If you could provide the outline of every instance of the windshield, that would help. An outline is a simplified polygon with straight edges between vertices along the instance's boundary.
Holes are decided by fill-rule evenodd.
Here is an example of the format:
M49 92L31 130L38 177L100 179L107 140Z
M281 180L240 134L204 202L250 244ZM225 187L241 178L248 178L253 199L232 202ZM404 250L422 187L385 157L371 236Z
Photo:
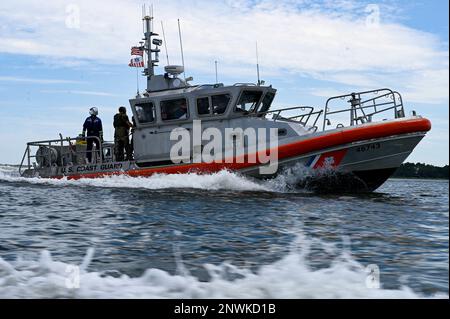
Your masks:
M215 95L211 97L212 105L212 110L213 114L223 114L225 111L228 105L231 98L232 97L228 94L223 94L219 95Z
M274 99L275 95L273 92L267 92L264 97L262 102L258 109L258 112L266 112L269 110L272 103Z
M238 112L253 112L261 99L262 93L261 91L243 91L235 109Z
M229 103L231 99L231 94L219 94L217 95L213 95L210 97L203 97L197 99L197 113L200 115L218 115L223 114L226 110Z

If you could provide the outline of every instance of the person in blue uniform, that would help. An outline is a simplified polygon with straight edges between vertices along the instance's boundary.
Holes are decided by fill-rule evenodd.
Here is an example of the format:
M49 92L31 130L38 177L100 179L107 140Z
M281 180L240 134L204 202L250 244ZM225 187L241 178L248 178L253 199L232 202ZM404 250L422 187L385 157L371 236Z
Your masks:
M178 107L174 112L173 115L173 119L186 119L187 117L187 109L186 100L182 99L181 102Z
M96 107L92 107L89 112L90 116L86 119L83 125L82 137L87 137L86 142L87 144L86 155L88 162L92 162L92 155L93 143L96 146L96 150L101 152L101 145L100 145L103 141L103 132L102 123L101 119L97 116L98 114L98 110Z

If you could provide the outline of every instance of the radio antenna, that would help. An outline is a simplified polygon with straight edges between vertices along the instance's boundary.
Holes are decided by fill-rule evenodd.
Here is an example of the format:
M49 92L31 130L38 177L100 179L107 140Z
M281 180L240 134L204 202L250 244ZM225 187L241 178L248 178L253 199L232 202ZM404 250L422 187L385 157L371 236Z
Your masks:
M163 21L161 21L161 25L163 36L164 43L166 55L167 63L167 65L170 65L168 52L167 47L167 43L164 30Z
M258 47L258 43L256 40L256 58L257 66L256 64L257 68L257 84L259 87L261 83L260 79L259 62Z
M185 65L184 61L184 57L182 41L181 30L180 24L180 20L178 18L178 23L179 37L181 53L182 63L183 69L183 73L185 84L186 85Z
M145 24L143 19L145 16L146 15L145 12L146 8L145 10L145 4L143 4L141 9L142 21L142 25L143 33L145 33Z
M152 16L151 25L153 31L154 29L154 20L153 22L154 18L153 20L154 15L153 2L151 5L151 18Z
M216 85L218 82L218 62L216 59L215 64L215 73Z

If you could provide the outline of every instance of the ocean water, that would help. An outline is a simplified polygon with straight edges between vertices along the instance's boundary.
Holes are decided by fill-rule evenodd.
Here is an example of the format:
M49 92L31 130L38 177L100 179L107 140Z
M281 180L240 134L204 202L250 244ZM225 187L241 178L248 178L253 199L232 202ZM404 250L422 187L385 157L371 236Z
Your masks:
M226 171L204 176L193 174L153 176L149 178L132 178L121 176L79 181L32 179L19 178L14 167L0 165L0 298L423 298L448 297L449 245L449 181L390 179L372 195L321 195L293 187L301 177L301 173L287 173L272 181L256 181Z

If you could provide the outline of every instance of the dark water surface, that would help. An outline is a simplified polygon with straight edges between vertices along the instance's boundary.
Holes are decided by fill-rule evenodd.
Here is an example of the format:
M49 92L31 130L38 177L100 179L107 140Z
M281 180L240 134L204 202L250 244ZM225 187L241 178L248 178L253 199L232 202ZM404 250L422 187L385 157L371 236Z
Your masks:
M138 179L118 177L87 181L63 181L25 180L17 177L11 167L0 167L0 297L250 297L301 298L344 297L411 297L448 295L449 181L391 179L376 192L368 195L318 195L300 190L288 190L285 180L257 182L226 172L206 176L188 175L160 176ZM89 248L94 248L92 260L86 257L80 289L68 292L63 281L68 265L80 265ZM365 267L370 264L378 266L381 289L367 289Z

